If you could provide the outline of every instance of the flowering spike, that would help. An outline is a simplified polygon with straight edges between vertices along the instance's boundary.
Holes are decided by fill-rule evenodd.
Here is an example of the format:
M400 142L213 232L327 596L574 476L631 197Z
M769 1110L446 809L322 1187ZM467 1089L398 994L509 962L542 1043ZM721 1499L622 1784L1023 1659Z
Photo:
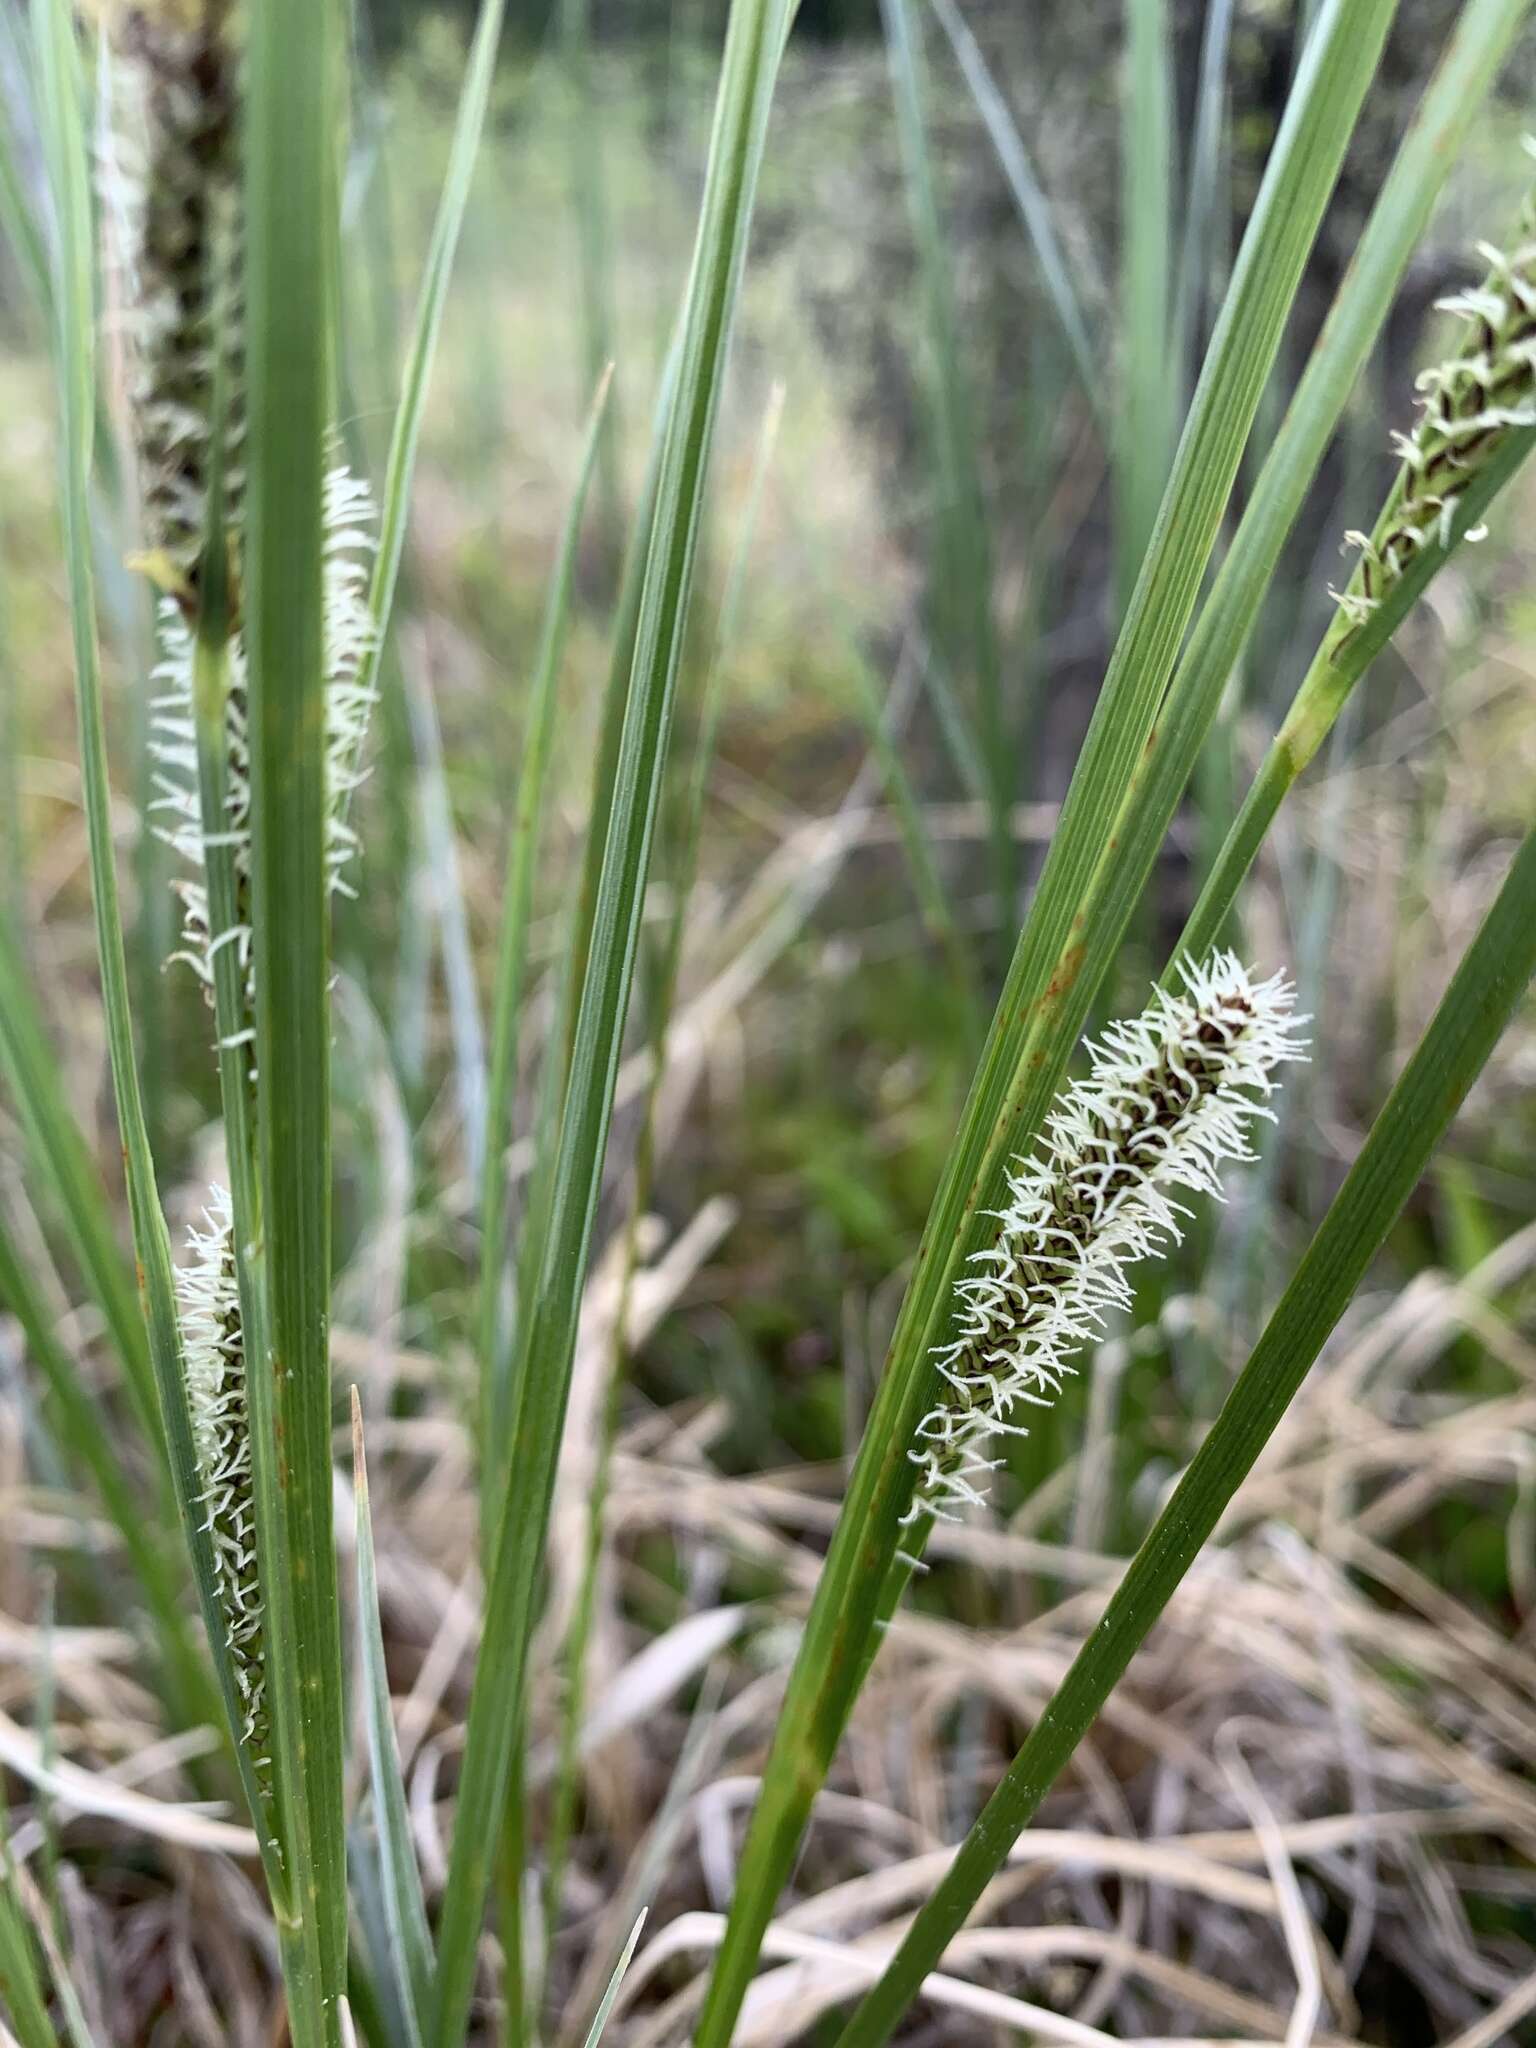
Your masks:
M223 383L222 464L226 514L237 525L243 492L245 417L240 285L241 195L239 58L232 24L233 0L122 0L111 12L119 104L107 196L118 223L130 316L133 428L140 461L149 548L142 562L160 585L191 609L197 559L204 544L215 425L215 388Z
M215 1184L204 1219L208 1229L189 1232L194 1259L177 1273L186 1381L194 1444L227 1646L245 1717L240 1735L259 1777L268 1769L263 1605L256 1552L252 1451L246 1391L246 1360L234 1254L232 1206L228 1192Z
M1366 624L1421 550L1450 543L1459 502L1480 471L1485 469L1512 432L1536 425L1536 205L1528 198L1521 218L1519 243L1508 253L1484 242L1477 245L1489 269L1481 286L1438 300L1437 309L1460 317L1466 325L1460 348L1450 359L1419 374L1420 416L1412 434L1394 433L1391 440L1403 467L1374 534L1347 532L1344 544L1359 551L1356 569L1345 592L1332 591L1346 629L1338 647ZM1471 542L1483 537L1481 527L1465 535Z
M916 1496L905 1520L950 1519L983 1501L988 1476L998 1461L985 1455L993 1436L1027 1434L1015 1411L1053 1402L1076 1353L1096 1337L1108 1311L1130 1307L1126 1268L1180 1240L1181 1193L1219 1197L1221 1165L1253 1158L1249 1135L1254 1118L1267 1118L1278 1065L1304 1056L1292 986L1279 974L1256 983L1233 954L1217 952L1202 964L1182 966L1183 990L1157 990L1141 1017L1111 1024L1092 1051L1091 1071L1060 1098L1037 1152L1012 1172L995 1242L972 1257L972 1272L958 1282L955 1334L933 1354L947 1391L919 1423L909 1457L919 1469Z
M151 744L155 760L153 811L165 815L159 834L194 871L175 884L183 905L182 947L172 958L186 962L211 991L214 958L222 946L236 945L249 974L251 959L250 928L244 921L226 931L212 932L204 870L206 852L214 844L232 846L243 891L249 871L250 783L246 718L247 676L243 636L237 630L227 647L229 684L226 695L226 814L213 830L205 830L199 789L194 697L195 637L178 604L167 598L160 607L161 658L153 672ZM347 798L360 780L358 763L375 693L362 680L374 630L367 595L373 500L367 485L338 463L325 478L323 613L327 781L326 868L331 890L351 894L344 872L357 840L346 819Z

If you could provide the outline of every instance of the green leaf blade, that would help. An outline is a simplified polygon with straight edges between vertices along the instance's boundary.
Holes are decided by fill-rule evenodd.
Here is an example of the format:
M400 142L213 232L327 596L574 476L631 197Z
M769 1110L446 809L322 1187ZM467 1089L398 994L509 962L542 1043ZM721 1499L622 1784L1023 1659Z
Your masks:
M519 1375L509 1470L518 1478L503 1504L473 1691L438 1952L438 1996L430 2038L437 2048L458 2048L467 2023L480 1921L488 1895L519 1732L537 1585L638 935L644 886L659 805L680 649L687 616L709 453L738 293L772 90L792 11L790 0L736 0L729 24L703 201L638 617L633 667L607 820L550 1201L548 1230L527 1339L528 1368Z

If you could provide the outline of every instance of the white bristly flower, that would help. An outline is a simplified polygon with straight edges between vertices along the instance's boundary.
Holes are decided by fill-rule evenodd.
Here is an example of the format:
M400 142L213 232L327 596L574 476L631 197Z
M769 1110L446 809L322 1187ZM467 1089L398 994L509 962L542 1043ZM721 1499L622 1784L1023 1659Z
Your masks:
M375 693L362 680L374 630L367 599L374 507L368 484L337 464L325 478L323 610L327 779L326 866L331 890L350 896L345 870L357 843L347 817L348 799L360 780L360 759ZM174 884L183 904L183 945L177 953L211 989L214 957L222 945L234 944L249 970L252 938L247 920L228 932L212 933L204 872L205 830L199 791L193 696L194 635L176 602L167 598L160 607L161 658L154 672L151 732L157 794L150 808L169 817L159 832L194 871ZM240 632L230 640L226 722L228 809L210 829L234 849L238 876L244 885L249 865L250 803L246 657Z
M1477 248L1489 267L1482 285L1437 302L1437 309L1457 316L1466 324L1460 347L1450 359L1420 374L1420 418L1411 434L1394 433L1393 444L1404 465L1375 533L1347 532L1345 542L1359 551L1359 562L1347 590L1332 593L1351 634L1368 621L1417 553L1430 546L1449 544L1458 507L1469 487L1514 431L1536 425L1536 211L1528 200L1517 245L1507 251L1482 242ZM1468 531L1467 540L1481 539L1484 528Z
M1253 1158L1250 1129L1268 1110L1279 1065L1305 1056L1291 985L1280 974L1255 982L1234 954L1217 952L1200 966L1184 966L1182 991L1157 991L1141 1017L1111 1025L1091 1051L1091 1072L1061 1097L1036 1153L1011 1173L994 1244L973 1256L972 1272L958 1282L954 1335L935 1352L946 1392L920 1424L909 1455L920 1471L908 1524L929 1515L949 1520L983 1501L988 1476L1000 1461L987 1456L993 1436L1026 1433L1015 1417L1022 1408L1050 1406L1077 1353L1097 1338L1107 1313L1131 1306L1127 1268L1179 1241L1184 1194L1220 1197L1220 1167Z
M251 1437L246 1394L246 1362L235 1264L232 1209L228 1191L215 1184L204 1219L208 1229L189 1232L194 1258L177 1273L184 1361L193 1438L228 1650L245 1715L241 1735L259 1774L266 1768L267 1735L263 1609L257 1562Z
M140 459L147 547L135 558L162 593L151 729L160 830L191 870L176 885L184 907L181 958L210 986L219 948L237 947L249 984L251 936L247 902L229 930L212 931L203 856L214 843L233 848L239 896L248 897L250 791L245 650L239 628L246 428L240 136L242 113L236 0L118 0L108 14L117 128L103 162L105 212L117 225L132 375L129 412ZM344 871L357 840L347 816L360 765L372 694L362 679L375 634L367 600L374 508L369 488L339 461L334 435L327 444L323 504L323 630L328 791L326 866L331 889L349 894ZM201 572L218 469L233 633L228 652L224 817L204 821L199 795L193 680Z

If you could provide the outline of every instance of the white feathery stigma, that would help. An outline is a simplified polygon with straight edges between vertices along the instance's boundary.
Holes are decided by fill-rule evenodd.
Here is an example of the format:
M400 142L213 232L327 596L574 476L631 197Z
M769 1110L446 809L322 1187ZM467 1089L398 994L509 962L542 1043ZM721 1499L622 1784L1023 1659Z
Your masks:
M259 1774L266 1769L267 1730L263 1609L257 1562L251 1437L246 1395L246 1360L236 1272L231 1201L227 1190L214 1184L204 1219L207 1228L188 1233L193 1257L176 1275L191 1426L227 1646L244 1713L241 1737Z
M172 958L186 961L211 991L214 959L221 946L235 944L249 975L252 938L248 921L226 932L212 932L203 858L210 843L232 844L243 895L248 885L251 793L247 728L247 672L243 637L237 629L228 648L226 816L205 832L199 785L194 700L195 635L174 599L160 605L161 657L152 675L158 691L151 701L151 745L155 760L153 810L169 818L158 830L194 872L174 883L183 905L182 947ZM345 871L358 842L347 817L349 797L362 778L360 761L375 692L362 680L375 633L367 597L374 508L368 485L340 463L329 469L324 486L323 656L327 779L326 870L332 892L353 895Z
M1459 317L1466 325L1459 349L1447 361L1423 371L1418 378L1420 416L1411 434L1394 433L1392 439L1403 466L1375 533L1347 532L1344 543L1359 550L1359 561L1347 590L1333 593L1346 627L1345 641L1366 624L1415 556L1430 546L1449 546L1461 498L1513 432L1536 425L1536 207L1527 199L1517 244L1506 252L1484 241L1477 246L1489 269L1481 285L1437 301L1437 309ZM1483 539L1486 529L1480 526L1464 535L1469 542Z
M1097 1338L1107 1313L1131 1306L1128 1266L1168 1250L1181 1237L1182 1194L1220 1197L1221 1166L1255 1157L1249 1136L1255 1119L1268 1119L1279 1066L1306 1056L1291 984L1280 974L1256 982L1233 953L1216 952L1200 965L1183 965L1181 990L1157 989L1140 1017L1111 1024L1091 1051L1091 1071L1060 1097L1036 1152L1012 1171L995 1241L970 1260L974 1270L958 1282L954 1334L934 1351L946 1390L919 1425L909 1455L920 1470L908 1524L930 1515L949 1521L984 1501L988 1476L1000 1461L988 1456L990 1438L1028 1433L1014 1417L1020 1409L1050 1406L1077 1353Z

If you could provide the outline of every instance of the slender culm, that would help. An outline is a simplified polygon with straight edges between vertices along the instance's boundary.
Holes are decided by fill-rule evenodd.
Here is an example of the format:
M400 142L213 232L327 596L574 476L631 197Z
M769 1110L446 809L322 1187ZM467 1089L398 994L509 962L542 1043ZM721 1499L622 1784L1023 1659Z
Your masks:
M235 1265L233 1212L228 1191L215 1184L204 1217L206 1229L189 1232L193 1257L177 1274L188 1403L227 1646L245 1715L240 1735L261 1783L269 1770L263 1604L257 1562L251 1433L247 1406L245 1346Z
M1465 323L1460 347L1451 357L1419 374L1420 417L1412 432L1392 437L1403 468L1374 533L1348 532L1345 543L1360 551L1348 589L1334 596L1351 628L1363 627L1416 554L1428 545L1450 543L1457 508L1466 491L1515 431L1536 425L1536 200L1527 198L1515 243L1507 252L1486 242L1477 245L1489 268L1481 285L1437 302L1438 310L1457 316ZM1481 528L1466 538L1482 538Z
M1077 1352L1095 1338L1108 1311L1130 1306L1129 1265L1169 1249L1180 1238L1181 1192L1219 1197L1222 1165L1251 1158L1250 1127L1265 1116L1280 1064L1304 1056L1292 986L1280 975L1256 982L1233 954L1217 952L1201 965L1184 967L1182 991L1157 991L1139 1018L1111 1025L1092 1051L1091 1071L1060 1098L1038 1152L1008 1176L1009 1202L997 1215L997 1240L972 1260L979 1269L960 1281L953 1336L936 1354L946 1393L922 1420L910 1455L920 1472L909 1524L929 1514L945 1520L982 1501L987 1477L998 1462L986 1453L994 1434L1024 1434L1015 1412L1051 1404Z

